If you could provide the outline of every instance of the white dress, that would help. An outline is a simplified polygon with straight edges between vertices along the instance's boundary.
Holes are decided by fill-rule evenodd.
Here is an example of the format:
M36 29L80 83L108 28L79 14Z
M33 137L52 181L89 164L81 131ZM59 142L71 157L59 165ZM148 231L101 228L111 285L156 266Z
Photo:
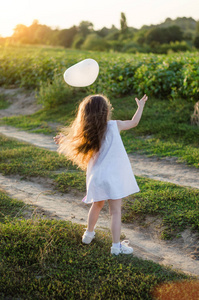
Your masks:
M106 134L99 151L89 162L87 169L86 179L87 193L86 197L82 201L85 203L90 203L104 200L113 199L119 199L127 196L131 194L139 192L139 188L135 179L128 156L124 147L117 125L117 121L113 120L112 121L108 121Z

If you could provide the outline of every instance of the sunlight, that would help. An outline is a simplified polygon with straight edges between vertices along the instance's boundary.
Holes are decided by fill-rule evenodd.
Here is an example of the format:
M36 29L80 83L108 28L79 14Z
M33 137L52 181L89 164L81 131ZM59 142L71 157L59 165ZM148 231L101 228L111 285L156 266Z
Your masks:
M29 26L32 22L31 15L29 18L29 6L28 1L24 0L19 1L7 0L5 3L5 1L1 3L0 16L0 35L4 37L9 36L13 34L13 30L16 26L18 24L23 24Z
M36 18L40 24L44 24L53 28L69 28L74 25L78 25L82 21L89 21L93 23L95 29L100 29L105 26L109 28L114 24L118 29L120 25L120 16L121 12L125 13L127 18L128 24L131 27L139 28L144 25L157 24L163 22L167 17L174 19L178 17L191 17L198 21L199 17L198 13L199 9L199 4L198 0L174 0L162 1L153 0L149 1L145 0L136 1L128 0L123 1L119 0L102 0L98 2L91 0L87 0L83 1L79 0L75 0L71 1L67 0L57 0L56 3L45 0L8 0L3 2L2 0L0 12L0 35L4 37L12 35L13 31L17 24L23 24L29 27Z

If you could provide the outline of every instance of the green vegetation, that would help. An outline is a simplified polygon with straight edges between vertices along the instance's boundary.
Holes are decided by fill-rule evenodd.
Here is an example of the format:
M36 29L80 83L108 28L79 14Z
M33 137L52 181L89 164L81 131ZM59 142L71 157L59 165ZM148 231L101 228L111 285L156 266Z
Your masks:
M9 139L3 136L0 136L0 149L1 153L0 162L0 172L4 175L11 175L16 174L20 175L24 179L29 179L32 177L48 177L52 179L52 182L60 191L65 192L70 190L74 188L81 191L85 192L85 174L75 166L62 155L59 155L55 152L49 151L39 148L32 146L29 144ZM58 173L55 171L61 171L63 172Z
M133 223L136 219L144 220L147 215L152 215L162 220L162 226L166 227L162 233L162 238L171 238L179 233L182 229L189 228L199 232L199 191L192 189L180 187L169 183L162 183L158 181L138 177L137 179L141 192L126 199L124 203L123 221ZM42 177L51 178L53 187L63 192L67 192L73 190L77 190L85 194L85 173L79 170L63 157L56 153L35 147L28 144L12 140L5 137L0 137L0 144L1 155L0 164L0 171L5 175L17 174L24 178Z
M149 179L137 177L138 184L141 190L141 192L135 195L128 197L124 203L123 207L124 209L122 220L125 222L134 222L135 220L143 224L147 216L153 216L162 219L161 227L164 228L161 233L161 239L169 239L178 236L179 232L187 228L191 228L199 232L199 192L197 189L185 188L172 184Z
M25 143L6 138L5 136L0 136L0 143L1 155L0 160L1 164L0 171L5 175L14 174L18 174L25 178L31 177L44 176L42 177L48 176L54 171L63 168L67 169L72 170L76 169L71 163L64 158L64 156L59 156L56 152L50 151L35 147Z
M128 153L137 152L140 154L145 154L149 156L168 157L173 157L177 158L177 161L182 163L186 163L193 166L197 168L199 168L199 152L198 147L193 147L179 142L163 141L153 138L146 139L138 138L135 139L128 134L129 133L124 133L126 134L123 134L123 140L126 147ZM131 138L131 141L128 139Z
M89 87L81 90L87 93L103 93L116 97L124 95L135 94L141 95L143 93L160 98L184 98L188 101L194 101L198 99L199 89L198 81L199 75L199 71L198 67L199 61L199 57L197 53L176 54L169 55L139 54L132 55L128 54L105 53L84 51L78 51L58 49L36 48L27 47L19 48L6 47L0 49L0 85L9 86L9 85L22 86L26 88L37 88L39 91L39 99L43 100L44 93L43 90L53 84L56 77L60 77L57 80L63 81L63 73L66 68L83 59L90 57L98 61L100 68L100 73L95 83Z
M5 108L9 107L9 102L7 100L6 94L5 96L2 92L0 95L0 109L7 109Z
M71 190L71 189L78 190L78 191L86 193L86 177L84 172L78 171L69 171L67 172L61 173L56 175L56 177L54 176L57 188L62 192L66 193L67 192Z
M5 299L9 298L32 299L101 299L102 297L108 299L114 298L127 299L153 299L152 293L155 288L162 283L171 282L178 282L193 279L185 274L173 271L169 268L161 266L150 261L139 259L133 256L111 256L110 252L111 238L109 233L97 230L96 239L89 246L81 244L81 237L84 230L83 226L66 221L60 221L43 219L39 219L39 215L28 220L23 219L21 215L23 211L23 202L9 198L6 193L0 190L0 201L1 213L5 217L0 219L0 272L1 276L0 293L0 298ZM17 215L14 219L14 213Z
M109 254L111 241L110 236L104 232L97 231L97 236L92 245L86 246L81 244L81 237L83 233L83 228L79 225L64 221L23 220L19 222L15 221L10 223L0 224L0 231L1 275L0 295L2 298L11 297L16 297L22 299L104 299L120 298L118 299L152 299L151 293L156 286L164 282L191 279L186 275L180 274L168 268L161 266L150 261L145 261L132 256L128 257L120 256L114 257Z
M120 21L120 29L116 28L114 25L110 28L103 27L102 29L95 31L92 23L88 21L82 21L78 26L74 26L70 28L60 30L56 29L54 30L46 25L42 25L36 20L28 27L22 24L18 24L15 28L12 37L4 39L0 37L0 43L5 44L21 44L62 46L68 48L96 51L112 51L134 53L140 52L145 53L162 53L166 54L170 52L187 51L195 51L199 48L197 40L199 33L198 27L199 22L194 20L193 18L178 18L174 20L167 18L164 23L156 25L144 26L140 29L129 27L125 14L122 11Z
M23 201L21 201L14 199L11 198L5 193L0 189L0 226L2 222L3 223L13 220L17 216L18 218L22 216L22 212L25 205ZM0 258L1 260L1 255ZM1 232L1 228L0 230Z

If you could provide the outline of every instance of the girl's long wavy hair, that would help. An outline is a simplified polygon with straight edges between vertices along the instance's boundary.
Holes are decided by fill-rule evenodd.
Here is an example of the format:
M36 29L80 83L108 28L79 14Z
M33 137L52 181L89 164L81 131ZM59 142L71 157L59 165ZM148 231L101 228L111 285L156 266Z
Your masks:
M78 110L77 115L72 125L68 128L64 128L61 132L65 135L61 139L59 145L58 152L63 154L75 164L77 164L81 169L86 169L89 161L94 154L98 152L101 146L107 127L107 122L111 116L111 105L109 101L105 96L101 95L90 95L85 98L80 104Z

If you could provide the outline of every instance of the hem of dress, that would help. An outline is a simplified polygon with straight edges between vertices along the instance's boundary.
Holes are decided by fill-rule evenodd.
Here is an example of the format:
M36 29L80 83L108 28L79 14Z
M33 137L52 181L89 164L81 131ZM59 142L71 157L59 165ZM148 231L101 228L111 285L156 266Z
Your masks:
M115 198L116 197L112 198L114 197L103 199L101 199L93 201L86 202L86 200L87 196L86 196L82 199L82 203L83 202L86 204L90 204L96 202L102 201L106 201L110 199L112 200L116 200L124 198L129 196L133 194L135 194L139 192L140 192L140 188L138 191L126 194L122 196Z

